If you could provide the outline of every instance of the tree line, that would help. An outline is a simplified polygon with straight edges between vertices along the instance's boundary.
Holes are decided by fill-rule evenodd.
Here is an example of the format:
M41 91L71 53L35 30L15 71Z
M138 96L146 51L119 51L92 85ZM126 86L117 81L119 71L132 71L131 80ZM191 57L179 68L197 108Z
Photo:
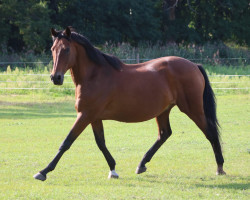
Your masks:
M235 1L231 0L70 0L0 0L0 49L10 51L18 52L31 50L38 53L48 50L51 45L50 32L51 27L61 30L70 25L87 37L96 45L105 43L106 41L116 43L123 42L127 42L135 46L142 42L155 42L196 43L201 44L207 42L215 42L219 41L228 42L233 42L242 45L250 46L250 8L248 0L239 0Z

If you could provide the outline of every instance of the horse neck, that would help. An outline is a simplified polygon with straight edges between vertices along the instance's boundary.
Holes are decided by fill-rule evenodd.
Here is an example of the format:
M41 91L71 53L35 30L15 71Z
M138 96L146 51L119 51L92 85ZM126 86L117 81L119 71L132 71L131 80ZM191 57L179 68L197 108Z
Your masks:
M77 44L76 45L76 60L74 65L70 70L72 79L75 85L76 86L80 86L84 84L84 81L89 80L89 77L97 70L98 66L95 65L88 57L85 50L81 45Z

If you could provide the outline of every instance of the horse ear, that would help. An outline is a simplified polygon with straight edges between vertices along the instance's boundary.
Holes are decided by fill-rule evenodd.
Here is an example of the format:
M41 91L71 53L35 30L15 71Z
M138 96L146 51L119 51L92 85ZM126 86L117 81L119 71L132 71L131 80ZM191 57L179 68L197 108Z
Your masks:
M51 34L53 37L57 37L59 33L60 32L58 32L53 28L51 28Z
M64 32L65 36L66 35L69 39L71 35L71 32L70 27L67 27Z

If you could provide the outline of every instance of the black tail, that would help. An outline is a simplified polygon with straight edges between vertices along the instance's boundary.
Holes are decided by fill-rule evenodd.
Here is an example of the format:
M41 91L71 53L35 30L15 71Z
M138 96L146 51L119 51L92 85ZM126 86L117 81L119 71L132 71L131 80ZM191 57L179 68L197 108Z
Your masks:
M199 70L200 70L204 77L205 81L205 87L203 95L203 106L207 123L207 136L209 140L216 141L220 140L219 125L216 114L216 101L214 93L212 89L207 75L205 71L201 65L198 65Z

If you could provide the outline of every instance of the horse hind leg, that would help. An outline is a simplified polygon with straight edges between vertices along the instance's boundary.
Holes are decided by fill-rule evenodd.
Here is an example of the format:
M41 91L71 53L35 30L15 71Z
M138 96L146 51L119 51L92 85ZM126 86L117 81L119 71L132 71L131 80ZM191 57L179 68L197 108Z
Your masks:
M223 165L224 161L221 148L218 131L216 127L216 125L209 123L209 121L206 117L204 112L202 100L198 101L198 98L194 99L190 100L185 102L190 102L189 104L187 103L182 103L181 105L177 105L181 111L185 113L190 119L192 119L204 134L209 141L213 149L217 165L217 170L216 174L218 175L222 175L226 174L223 170Z
M169 137L171 136L172 132L169 121L169 115L170 111L173 106L171 106L164 112L156 118L159 130L157 139L153 146L152 146L144 156L140 163L139 164L136 170L136 174L139 174L145 172L147 169L145 165L147 163L151 160L153 156L156 152Z

